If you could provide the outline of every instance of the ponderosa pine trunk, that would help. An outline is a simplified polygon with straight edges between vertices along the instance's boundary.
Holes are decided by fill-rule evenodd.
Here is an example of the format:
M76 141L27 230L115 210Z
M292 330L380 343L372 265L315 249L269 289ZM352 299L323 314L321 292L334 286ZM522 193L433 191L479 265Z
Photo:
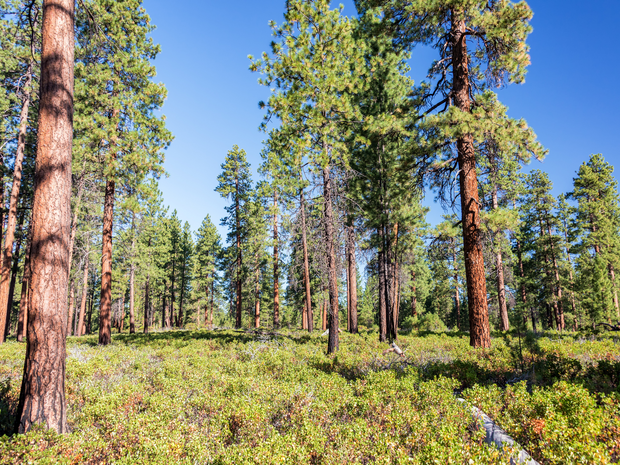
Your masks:
M84 265L83 284L79 315L76 336L80 336L84 335L85 331L85 318L87 299L88 291L89 269L90 262L89 259L90 240L88 238L86 242L86 247Z
M33 227L32 229L32 222L29 227L26 249L26 253L25 257L20 300L20 306L18 320L18 324L16 334L18 342L23 342L26 337L26 333L28 309L28 297L30 281L30 258L32 239L32 235Z
M330 175L330 167L326 165L323 169L324 216L324 220L327 252L329 300L330 301L328 318L329 332L327 353L330 354L337 352L339 347L339 312L338 293L336 271L336 262L334 242L332 200L332 183Z
M254 327L259 329L260 325L260 274L259 276L260 271L257 265L255 272L256 276L255 283L255 315Z
M620 321L620 308L617 290L616 285L615 275L615 271L613 265L610 263L608 263L608 270L611 280L612 283L613 297L614 306L616 311L617 317ZM574 302L573 305L574 307Z
M130 334L135 334L135 262L134 264L135 256L135 241L136 237L135 230L135 211L132 215L132 225L131 223L132 233L131 256L132 260L130 266L129 294L129 298L130 326Z
M144 308L144 314L143 333L148 335L149 329L149 320L150 316L149 314L150 304L150 291L149 287L150 283L150 274L147 274L145 285Z
M102 257L101 261L102 265L100 308L99 340L98 341L100 345L108 345L111 341L111 320L112 290L112 240L114 208L115 184L114 180L110 179L106 182L104 203L102 245Z
M395 223L393 228L394 244L390 246L391 269L391 280L392 285L391 302L391 336L393 340L397 340L398 336L399 306L398 305L399 301L398 297L399 291L399 278L398 255L399 223Z
M8 315L10 286L10 272L11 270L15 231L17 223L17 208L21 186L23 162L25 151L28 121L28 116L31 98L31 91L32 71L33 63L30 62L27 69L23 91L22 106L20 116L17 143L17 148L15 156L13 180L9 201L9 206L7 226L4 247L2 251L2 259L0 265L0 328L5 328L6 322L10 320L10 315ZM6 335L4 331L0 331L0 343L4 342Z
M562 332L565 328L565 321L563 308L562 295L562 290L558 264L554 247L551 232L551 228L547 216L547 231L550 244L550 249L554 273L556 284L557 306L558 310L557 317L557 321L558 329Z
M14 293L18 269L22 239L22 235L24 219L24 213L20 214L19 229L20 233L17 237L15 245L15 250L12 258L13 262L11 272L11 276L7 306L7 316L5 330L5 337L10 336L10 325L13 311L13 303Z
M348 228L349 241L348 258L349 292L350 310L349 312L350 320L350 326L349 330L352 334L356 334L358 331L358 313L357 308L358 304L357 287L357 272L355 250L356 245L355 242L355 232L354 228L351 224Z
M31 284L27 333L27 347L19 402L16 414L16 433L25 433L38 423L59 433L67 432L66 403L64 390L66 361L66 320L68 272L69 261L68 248L71 214L70 210L71 192L71 161L73 118L74 0L43 0L43 15L39 116L34 199L32 216L33 238L31 250Z
M500 331L509 331L509 322L506 299L506 295L503 262L501 250L497 240L501 233L501 231L494 231L495 243L497 250L495 254L496 258L497 287L498 297L498 303L500 318ZM497 185L494 183L492 194L492 204L493 210L497 210L499 207Z
M304 276L305 298L305 316L306 328L309 332L313 332L313 324L312 303L310 279L309 263L307 243L307 237L305 213L305 202L303 189L301 189L300 196L301 219L302 223L302 242L304 265Z
M455 248L455 238L452 239L453 245L452 256L454 271L453 280L454 278L455 294L456 318L457 324L457 328L460 332L461 329L460 324L461 312L460 291L458 279L458 271L457 256Z
M205 301L204 316L205 327L211 329L209 326L209 292L210 290L208 282L205 286L205 291L206 297ZM207 281L209 278L209 274L207 274Z
M412 308L412 317L417 317L417 296L416 275L415 270L412 269L411 273L412 289L412 298L411 302Z
M379 277L378 281L379 291L379 341L382 342L386 341L387 335L387 305L385 293L385 274L384 265L385 267L384 253L383 226L379 226L378 230L379 242L378 252L377 256L378 260L378 271Z
M274 328L279 328L280 324L280 310L279 287L279 273L278 238L277 215L277 192L274 190L274 201L273 208L274 206L273 225L273 239L274 243L273 250L273 268L274 290Z
M240 329L242 325L242 286L241 275L242 257L241 248L240 213L239 190L239 175L238 166L237 164L235 180L235 209L236 231L237 262L236 265L236 310L235 314L236 318L235 323L235 328Z
M209 320L211 329L213 329L213 318L214 298L214 287L215 279L213 279L211 285L211 293L210 312L210 318Z
M168 284L167 281L164 281L164 291L162 301L162 323L161 325L162 329L166 328L167 326L167 317L166 313L167 305L166 298L168 287L167 288Z
M470 326L470 345L476 348L481 347L490 348L490 334L485 271L482 244L482 232L480 228L480 208L476 167L476 156L473 138L471 134L467 134L457 139L457 143L464 250ZM452 53L453 88L452 93L456 107L467 113L471 113L469 70L469 60L466 41L467 34L465 21L453 10L450 37Z

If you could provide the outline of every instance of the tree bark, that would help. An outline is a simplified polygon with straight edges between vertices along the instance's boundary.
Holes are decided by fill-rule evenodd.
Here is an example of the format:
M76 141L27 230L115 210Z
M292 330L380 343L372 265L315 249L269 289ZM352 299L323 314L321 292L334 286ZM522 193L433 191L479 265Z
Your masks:
M460 332L461 328L460 325L461 311L461 307L458 277L458 269L456 249L455 240L453 237L452 242L453 242L452 261L453 259L454 274L453 276L455 288L455 298L456 312L457 328Z
M147 335L149 331L150 313L149 315L150 303L150 287L149 289L150 281L150 276L151 275L147 274L145 285L144 309L144 320L143 333Z
M463 236L470 325L470 346L490 348L490 330L489 326L486 282L480 226L480 208L476 167L476 158L473 137L469 134L457 139ZM453 78L453 92L455 104L462 112L471 113L469 71L469 61L466 42L466 28L465 21L457 17L453 10L452 17L451 37Z
M130 327L130 334L135 334L135 262L135 242L136 238L135 231L135 212L133 212L132 217L132 234L131 257L132 259L130 267L129 294L130 293L129 297Z
M329 297L330 302L328 319L329 329L328 348L326 353L330 354L337 352L339 347L339 316L338 293L336 271L336 264L333 227L332 196L332 189L329 165L323 169L324 213L325 231L327 251Z
M412 269L411 273L412 289L412 298L411 302L412 306L412 317L417 317L417 296L416 275L415 270Z
M100 309L99 345L108 345L111 341L111 325L112 285L112 240L114 207L115 181L110 179L106 183L104 205L102 242L102 269L101 286Z
M14 171L13 180L9 202L8 220L0 270L0 328L5 328L6 322L10 320L10 316L8 310L10 301L9 297L10 289L10 274L12 263L12 258L16 225L17 225L17 208L22 178L22 170L25 151L29 108L31 99L32 61L28 66L23 91L22 105L19 125L17 147L14 164ZM4 342L6 334L1 330L0 343Z
M274 206L273 225L273 238L274 242L273 253L273 262L274 296L274 328L279 328L280 324L280 310L279 287L279 271L278 267L279 263L278 250L278 238L277 215L277 192L274 190L274 201L273 208Z
M254 327L259 329L260 325L260 287L259 274L259 270L258 265L255 272L256 273L255 288L255 316Z
M509 331L509 321L506 300L506 294L504 278L504 270L501 250L500 249L500 245L497 240L501 233L501 231L494 231L493 233L495 238L496 254L497 289L498 295L498 303L500 318L500 331ZM492 194L492 205L494 211L499 209L497 186L494 182Z
M7 306L7 315L5 331L6 338L10 335L10 325L13 311L13 303L14 293L18 269L22 239L22 233L17 238L15 245L15 249L12 260L13 260L11 272L11 276ZM23 232L24 213L20 214L19 227L20 232Z
M303 189L301 189L300 196L301 215L302 225L302 243L304 262L304 281L306 305L305 311L306 323L306 328L309 332L313 332L313 325L312 302L310 280L309 263L307 243L307 237L305 213L305 202Z
M17 341L21 342L25 339L26 335L28 308L28 299L30 279L30 258L32 239L32 235L33 229L31 223L29 227L24 265L20 303L17 332Z
M387 337L387 328L388 324L387 317L387 305L385 291L385 277L384 242L383 225L378 228L379 243L378 254L377 256L379 280L378 278L379 294L379 341L382 342L386 341Z
M238 329L242 327L242 293L241 270L242 263L241 244L240 217L239 186L239 179L238 166L235 181L235 201L236 223L236 235L237 257L237 267L236 272L237 276L236 285L236 317L235 328ZM274 315L274 321L275 319L275 313Z
M89 268L90 263L89 258L90 240L87 238L86 245L85 260L84 267L83 284L79 316L78 327L77 331L75 335L80 336L84 335L85 331L85 325L84 327L86 308L88 290Z
M355 250L356 245L355 242L355 232L354 228L351 224L348 228L349 241L348 258L349 292L350 310L349 312L350 320L350 326L349 330L352 334L356 334L358 331L358 313L357 308L358 304L357 287L357 272Z
M619 303L617 290L616 288L615 271L613 265L610 263L608 263L608 270L611 280L612 284L613 296L613 300L616 311L617 317L620 321L620 307Z
M43 4L43 18L39 118L34 200L32 217L33 237L31 252L31 285L28 321L28 338L19 404L17 409L15 431L20 434L29 431L35 423L41 423L59 433L68 432L64 386L66 362L66 316L68 269L68 240L70 229L71 161L73 117L74 19L74 0L45 0Z
M211 283L211 293L210 312L210 317L209 322L210 324L210 328L213 329L213 318L214 298L214 288L215 278L214 278Z

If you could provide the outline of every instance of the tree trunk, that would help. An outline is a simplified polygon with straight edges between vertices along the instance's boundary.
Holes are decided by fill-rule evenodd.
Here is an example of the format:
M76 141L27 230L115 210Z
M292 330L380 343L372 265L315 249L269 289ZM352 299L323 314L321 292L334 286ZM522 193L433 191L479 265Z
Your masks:
M339 347L339 315L338 294L336 270L336 262L334 242L332 202L332 189L329 165L323 169L324 213L325 231L327 251L329 297L330 302L329 313L329 336L327 354L335 353Z
M399 224L395 222L393 229L394 245L390 247L389 255L391 263L390 262L391 284L391 304L390 308L391 314L391 323L390 327L391 339L397 339L398 335L399 307L398 309L399 276L398 273L398 255L397 257L398 250Z
M476 158L473 137L467 134L457 140L463 237L470 326L470 346L490 348L490 330L489 326L486 281L480 226L480 207L478 191L478 183L476 171ZM465 21L458 18L453 10L451 36L452 46L453 92L455 105L462 111L471 113L469 73L469 61L466 42L466 28Z
M32 229L32 222L29 227L24 265L20 303L17 332L17 341L21 342L26 338L26 333L28 309L28 301L30 278L30 258L33 227Z
M7 321L10 321L10 316L7 309L10 308L10 274L12 263L13 244L17 222L17 207L21 185L22 177L22 169L25 150L31 92L32 70L33 63L30 62L27 69L26 78L23 88L22 106L19 125L17 147L14 164L14 171L12 187L9 202L8 220L0 270L0 328L4 328ZM0 335L0 343L4 342L5 338L5 332Z
M32 217L33 237L31 252L31 284L28 323L28 338L20 397L16 415L16 433L26 433L38 422L58 433L68 432L64 386L66 361L66 316L68 269L68 241L70 226L71 162L73 118L74 17L74 0L45 0L43 4L43 18L39 118L34 200Z
M502 235L501 231L495 231L493 232L495 240L496 254L497 289L498 295L498 303L500 318L500 331L509 331L509 321L506 300L506 294L504 278L504 270L502 256L498 239L498 236ZM493 184L492 203L493 210L497 210L499 207L498 200L497 185Z
M182 328L184 325L184 319L183 306L185 294L185 281L186 277L185 274L185 265L184 265L182 274L181 279L181 285L179 305L179 309L177 319L177 327Z
M212 281L211 286L211 293L210 312L210 318L209 320L210 328L213 329L213 318L214 298L214 289L215 277Z
M257 265L256 271L255 292L255 316L254 327L259 329L260 325L260 290L259 269Z
M274 302L274 328L279 328L280 324L280 313L279 306L280 308L279 293L279 273L278 266L279 262L278 251L278 239L277 216L277 192L274 191L274 197L273 234L274 245L273 250L273 256Z
M19 231L20 233L17 237L15 245L15 250L12 259L12 264L11 275L7 305L7 315L5 331L6 338L10 335L10 326L12 318L14 293L18 269L21 247L23 236L23 226L25 214L26 213L22 212L19 221Z
M73 323L72 321L73 315L75 311L75 285L74 280L70 279L70 290L69 294L70 294L68 310L67 315L67 336L71 336Z
M458 278L458 271L457 256L455 248L455 243L454 245L455 240L453 238L453 251L452 255L454 271L453 280L454 278L455 292L456 318L457 322L457 328L460 332L461 328L460 325L461 311L460 292Z
M242 263L241 246L240 215L239 188L239 180L238 167L235 180L235 194L236 230L237 261L237 267L236 272L237 276L236 283L236 317L235 328L238 329L242 327L242 293L241 270ZM275 321L275 314L274 319Z
M108 180L106 183L104 205L102 243L102 269L101 286L100 309L99 344L106 345L111 342L111 330L112 280L112 246L113 216L115 188L115 180Z
M617 317L620 321L620 309L617 290L616 285L615 275L615 271L613 265L610 263L608 263L608 270L611 280L612 284L613 296L613 300L616 311Z
M412 289L412 298L411 302L412 306L412 317L417 317L417 296L416 275L415 270L412 269L411 273Z
M135 211L132 216L132 234L131 257L132 259L130 267L129 294L129 302L130 324L130 334L135 334L135 266L134 259L135 261L135 241L136 237L135 230Z
M306 328L309 332L313 332L313 325L312 302L310 281L309 260L308 256L307 239L305 212L305 202L303 188L300 194L300 202L302 226L302 243L304 262L304 281L306 305L305 311L306 323Z
M379 341L382 342L386 341L387 335L387 305L385 293L385 274L384 265L385 267L384 253L383 226L378 227L379 244L377 260L378 262L378 271L379 277L378 281L379 291Z
M87 239L86 244L86 248L84 268L83 285L81 300L79 317L77 333L76 331L75 336L82 336L85 332L85 327L84 327L86 307L88 291L89 267L90 263L89 258L90 241L91 240Z
M209 329L211 329L209 326L209 294L210 288L209 290L209 285L208 282L205 286L205 292L206 296L204 314L205 327ZM209 274L207 274L207 281L209 278Z
M349 330L352 334L356 334L358 331L358 312L357 308L358 304L357 287L357 271L355 251L356 244L355 243L355 231L352 225L348 227L349 242L348 259L349 289L350 301L350 326Z
M166 296L168 288L167 287L168 285L166 280L164 283L164 291L162 301L162 323L161 325L162 329L166 328L168 319L167 321L166 308L167 310Z
M322 315L322 329L323 331L327 330L328 326L328 320L327 316L328 310L327 311L328 306L327 302L329 301L325 298L324 297L322 308L322 312L321 317Z
M150 275L147 274L145 285L144 309L144 324L143 333L148 335L149 331L150 315L149 309L150 311Z

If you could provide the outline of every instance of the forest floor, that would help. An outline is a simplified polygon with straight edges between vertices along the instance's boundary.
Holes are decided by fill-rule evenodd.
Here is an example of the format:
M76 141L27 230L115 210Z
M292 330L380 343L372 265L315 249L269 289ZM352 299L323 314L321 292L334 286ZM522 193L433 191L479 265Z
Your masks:
M66 391L71 434L59 435L37 429L26 435L0 436L0 463L77 463L346 464L395 463L482 464L509 463L509 456L484 443L485 432L471 416L471 404L484 410L538 461L545 464L616 464L620 459L620 338L611 334L588 335L548 333L542 334L494 334L491 350L470 349L468 335L461 333L415 333L399 336L398 344L404 351L403 357L387 351L389 345L377 341L377 332L363 330L359 335L342 334L340 350L336 356L325 356L326 337L299 332L242 332L220 330L158 332L147 335L114 335L112 345L99 347L95 336L68 339ZM0 435L10 432L18 399L25 345L11 340L0 346ZM457 401L458 396L467 400L468 406Z

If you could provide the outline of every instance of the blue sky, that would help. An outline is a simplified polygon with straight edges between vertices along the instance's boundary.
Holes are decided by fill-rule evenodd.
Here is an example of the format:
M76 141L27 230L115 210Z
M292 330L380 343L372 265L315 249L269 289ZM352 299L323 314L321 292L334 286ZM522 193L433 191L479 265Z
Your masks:
M285 0L241 0L226 2L188 0L176 3L160 0L145 0L144 5L157 28L152 35L163 51L155 62L158 72L156 80L166 84L168 95L163 111L175 139L166 154L165 167L170 176L160 182L166 203L196 230L207 213L218 226L227 202L213 191L226 153L235 143L245 150L255 172L259 164L261 144L266 135L258 130L263 114L256 103L268 98L268 90L257 84L258 75L249 71L248 54L256 56L269 49L271 38L268 20L282 21ZM616 82L620 73L620 50L617 45L617 19L620 15L620 0L599 0L588 2L573 0L530 0L529 4L535 13L532 22L534 31L529 38L532 62L524 85L511 85L499 92L500 100L509 107L509 116L516 118L525 118L549 153L543 164L533 160L529 169L537 168L549 172L556 195L571 190L573 177L580 164L592 153L602 153L609 162L620 167L620 94ZM421 81L435 55L432 50L422 49L413 52L411 74L417 84ZM444 212L428 192L425 203L432 208L428 220L435 224ZM353 0L342 1L346 15L355 15Z

